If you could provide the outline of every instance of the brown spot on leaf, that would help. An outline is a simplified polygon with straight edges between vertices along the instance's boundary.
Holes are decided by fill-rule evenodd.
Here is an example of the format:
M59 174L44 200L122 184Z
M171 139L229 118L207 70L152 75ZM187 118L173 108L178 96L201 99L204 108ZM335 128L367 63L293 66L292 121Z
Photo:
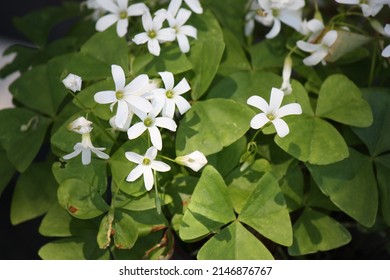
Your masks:
M77 212L79 210L77 208L71 205L68 207L68 211L73 214Z

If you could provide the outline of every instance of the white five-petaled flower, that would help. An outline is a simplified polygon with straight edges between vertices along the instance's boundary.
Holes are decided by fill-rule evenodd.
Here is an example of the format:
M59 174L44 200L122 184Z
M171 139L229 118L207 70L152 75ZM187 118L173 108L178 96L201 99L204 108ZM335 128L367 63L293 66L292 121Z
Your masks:
M388 58L386 57L390 57L390 45L387 46L387 47L383 49L382 54L382 56ZM390 36L390 24L386 24L386 26L384 28L385 33L389 36Z
M106 148L98 148L94 147L91 141L90 134L92 130L92 122L88 121L84 117L80 117L68 125L68 129L82 135L82 141L75 144L73 152L64 156L63 155L63 159L68 160L77 156L81 153L82 155L82 165L88 165L91 161L91 154L94 153L100 158L104 159L108 159L110 157L106 153L102 152Z
M269 39L276 37L279 33L281 29L281 24L282 22L298 31L300 30L301 26L301 19L302 9L305 4L305 0L257 0L260 7L256 12L254 19L259 22L266 26L272 26L271 30L266 34L266 38Z
M122 37L126 35L128 26L128 17L133 16L140 16L145 13L149 11L148 7L143 3L138 3L128 6L128 0L97 0L97 3L105 10L110 13L100 18L96 23L96 29L99 31L103 31L117 22L116 30L119 37Z
M337 31L333 30L331 30L326 33L319 44L315 44L306 42L301 40L297 42L297 45L301 50L312 53L310 56L306 57L303 61L304 64L308 66L312 66L317 65L320 61L324 66L326 63L325 58L329 53L330 49L332 46L336 41L338 36Z
M176 11L171 11L168 7L167 16L167 20L171 28L175 30L176 38L180 48L181 52L185 53L189 52L190 48L189 40L188 40L187 36L197 39L197 29L190 25L184 25L187 21L191 15L191 11L181 8L176 15Z
M198 14L202 14L203 13L203 9L199 1L200 0L184 0L184 1L192 11ZM173 11L178 11L182 4L182 0L171 0L170 4L168 9L170 9ZM176 13L173 14L176 15Z
M358 5L361 7L363 14L365 17L374 16L378 14L385 4L390 4L390 0L337 0L335 1L341 4Z
M167 129L171 131L176 131L177 126L175 122L171 118L163 117L157 117L161 110L163 102L159 97L153 100L155 104L151 112L147 113L140 112L139 117L141 121L133 125L128 129L127 133L130 140L137 138L147 130L148 130L151 141L154 147L155 147L159 150L163 149L162 148L162 139L159 127Z
M66 88L72 91L73 92L80 91L81 89L82 82L82 78L79 76L71 73L67 75L67 77L62 80L62 82Z
M187 100L183 97L181 95L187 92L191 89L186 79L184 78L174 87L174 75L170 72L159 72L164 84L165 88L161 88L153 90L153 94L159 99L161 99L163 103L162 116L167 117L173 119L175 111L175 105L178 109L181 115L190 110L191 106Z
M194 171L197 172L204 166L208 163L207 159L202 152L198 151L196 151L184 156L180 156L176 157L175 162L181 165L186 166L190 168Z
M174 29L170 28L162 28L163 23L166 18L166 14L161 12L155 15L153 20L149 12L145 12L142 17L142 24L145 31L136 35L133 39L133 42L138 45L148 43L148 49L150 53L156 56L159 56L161 51L160 44L161 43L169 41L174 41L176 37L176 33Z
M284 96L284 92L276 88L272 88L271 92L270 103L269 105L262 97L258 96L251 96L247 101L248 104L257 108L263 112L254 116L250 122L250 126L254 129L259 129L268 123L271 122L274 126L279 137L285 137L289 132L289 128L286 122L280 118L290 115L298 115L302 113L301 105L297 103L291 103L280 107Z
M169 165L163 162L155 160L157 153L157 148L152 146L146 152L144 156L138 154L133 152L126 152L125 155L128 160L137 164L139 164L128 174L126 181L132 182L138 179L143 174L144 183L146 190L149 191L151 190L154 184L154 179L153 170L160 172L166 172L171 169Z
M123 128L128 120L130 111L136 112L140 111L146 113L152 109L152 106L146 98L142 96L150 86L148 76L144 74L138 76L127 85L125 85L126 81L125 75L123 69L117 65L112 65L111 67L113 79L115 84L115 90L109 90L97 92L94 96L94 100L100 104L111 104L110 108L112 112L115 104L117 104L117 111L115 117L115 125L119 128Z

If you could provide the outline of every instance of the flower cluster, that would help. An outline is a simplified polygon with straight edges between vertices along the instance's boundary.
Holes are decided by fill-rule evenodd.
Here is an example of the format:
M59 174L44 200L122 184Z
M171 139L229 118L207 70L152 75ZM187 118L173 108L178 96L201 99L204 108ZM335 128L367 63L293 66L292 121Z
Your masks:
M126 180L132 182L136 180L143 174L145 188L149 191L154 185L154 171L165 172L170 170L170 166L163 162L155 160L157 153L163 149L162 137L160 129L167 129L175 133L177 126L174 120L176 109L181 116L191 108L190 104L182 95L191 89L189 84L185 78L175 85L174 75L167 71L159 73L162 83L157 79L150 79L147 74L142 74L127 83L125 73L120 65L111 65L111 71L115 89L96 92L94 96L95 102L105 105L110 103L109 107L113 115L109 122L114 130L126 131L129 140L135 139L147 132L152 146L148 148L144 156L128 151L125 155L128 160L139 165L131 171ZM82 135L82 141L74 146L74 152L64 156L63 159L68 160L82 153L82 163L87 166L91 161L91 152L96 154L99 158L108 159L108 155L102 152L106 148L95 148L92 144L90 134L92 130L92 122L80 117L68 125L69 130ZM172 161L190 168L195 171L199 171L203 166L207 164L207 160L201 152L197 151L186 156L178 157ZM73 74L69 74L63 81L64 85L73 92L81 89L81 78Z
M153 17L148 7L143 3L139 3L128 5L128 0L96 0L92 3L88 1L88 7L97 11L106 10L107 14L97 20L96 25L96 30L103 31L115 24L118 36L123 37L128 33L129 17L133 17L142 16L142 24L144 31L137 34L131 41L138 45L146 44L150 53L159 57L161 49L160 44L167 42L177 41L181 52L185 53L189 52L190 48L188 37L197 38L197 30L195 27L185 24L193 12L182 7L182 0L171 0L167 10L161 9L155 12ZM199 14L204 12L198 0L185 0L185 2L192 11ZM164 28L164 22L167 22L167 26Z

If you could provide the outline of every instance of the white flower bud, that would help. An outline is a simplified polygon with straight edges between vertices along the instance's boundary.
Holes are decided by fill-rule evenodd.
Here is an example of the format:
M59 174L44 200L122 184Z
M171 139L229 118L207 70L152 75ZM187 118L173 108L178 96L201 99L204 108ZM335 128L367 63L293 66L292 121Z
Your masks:
M89 121L83 117L79 117L79 118L75 120L72 122L67 126L68 130L70 130L77 133L82 134L90 133L92 130L92 122Z
M290 56L287 56L285 59L284 64L282 76L283 76L283 82L280 89L287 95L291 93L292 91L290 80L292 69L292 60Z
M82 80L80 76L73 74L68 74L68 75L65 79L61 80L65 87L73 92L80 91L81 89Z
M202 167L206 165L208 161L207 160L203 153L199 152L200 151L195 151L190 154L183 156L176 157L175 161L179 164L190 168L194 171L196 172L200 170Z

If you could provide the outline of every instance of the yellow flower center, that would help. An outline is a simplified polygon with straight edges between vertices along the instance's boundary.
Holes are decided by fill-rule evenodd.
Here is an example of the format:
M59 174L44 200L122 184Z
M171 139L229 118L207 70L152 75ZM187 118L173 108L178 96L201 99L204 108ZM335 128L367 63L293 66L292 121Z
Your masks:
M143 165L150 165L151 164L151 160L147 158L144 158L142 162Z
M166 97L170 99L173 98L174 94L172 90L167 90L166 93Z
M117 100L121 100L123 98L124 94L122 91L118 91L117 90L116 95Z
M126 19L128 16L127 11L121 11L119 14L119 18L122 19Z
M148 34L149 38L153 39L154 38L157 36L156 32L153 30L149 31Z
M145 118L144 122L143 122L146 127L150 127L153 123L153 120L151 118L147 117L148 118Z

